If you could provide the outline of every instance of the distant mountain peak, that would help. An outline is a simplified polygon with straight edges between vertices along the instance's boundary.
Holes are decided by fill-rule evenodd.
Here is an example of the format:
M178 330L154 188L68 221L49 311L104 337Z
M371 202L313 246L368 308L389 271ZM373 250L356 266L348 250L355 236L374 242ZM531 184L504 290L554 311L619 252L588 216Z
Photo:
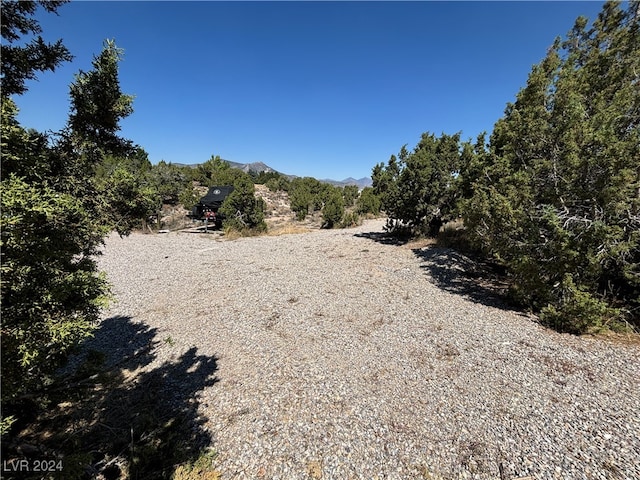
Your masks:
M339 186L343 187L349 185L353 185L357 186L361 189L372 185L372 181L370 177L365 177L358 179L351 177L346 178L346 179L339 181L328 179L324 179L319 181L331 184L335 186Z
M296 175L286 174L278 171L263 162L241 163L223 159L223 161L229 164L232 168L236 168L248 173L251 171L258 173L263 172L267 173L274 172L285 176L291 179L296 177ZM323 179L319 181L331 184L335 186L339 186L343 187L347 185L356 185L361 189L372 185L372 181L370 177L365 177L358 179L351 177L341 180Z
M276 170L262 162L242 163L235 162L228 160L222 160L229 164L232 168L236 168L241 170L247 173L250 171L257 172L257 173L264 172L268 173L271 172L276 172Z

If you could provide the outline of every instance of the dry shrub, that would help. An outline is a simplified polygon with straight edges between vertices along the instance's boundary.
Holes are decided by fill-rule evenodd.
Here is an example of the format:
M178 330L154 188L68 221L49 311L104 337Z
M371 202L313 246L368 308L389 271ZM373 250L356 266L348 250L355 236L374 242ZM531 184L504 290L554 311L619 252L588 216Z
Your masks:
M267 235L272 236L277 236L293 234L300 234L307 233L311 230L307 226L294 224L295 223L288 223L279 225L271 229L267 232Z

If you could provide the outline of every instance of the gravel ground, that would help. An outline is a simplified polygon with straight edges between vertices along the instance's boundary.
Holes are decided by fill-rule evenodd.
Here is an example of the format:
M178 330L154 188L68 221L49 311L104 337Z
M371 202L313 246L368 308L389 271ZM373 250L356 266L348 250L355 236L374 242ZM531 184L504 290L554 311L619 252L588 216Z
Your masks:
M450 250L428 247L415 249L384 243L381 220L372 220L355 229L223 241L218 236L180 233L109 238L99 262L113 284L118 302L104 316L102 333L93 342L111 349L113 362L126 351L148 346L154 358L131 375L182 362L167 381L177 401L190 402L199 417L193 427L206 430L218 455L216 465L226 479L410 479L414 478L541 479L640 479L640 348L635 344L557 334L539 326L532 317L506 307L464 275L464 259ZM180 392L189 392L189 399L180 398Z

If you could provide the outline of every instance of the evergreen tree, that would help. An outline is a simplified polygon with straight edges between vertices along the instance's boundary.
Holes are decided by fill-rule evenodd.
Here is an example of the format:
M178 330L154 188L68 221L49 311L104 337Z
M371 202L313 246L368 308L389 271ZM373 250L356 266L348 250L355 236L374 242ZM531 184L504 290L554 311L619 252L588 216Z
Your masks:
M199 165L195 170L194 180L198 181L202 185L209 186L214 186L233 185L235 181L246 174L241 170L236 168L232 168L229 164L218 156L212 155L208 161Z
M356 199L358 198L359 190L358 186L354 185L347 185L343 187L342 192L344 203L346 207L352 207L355 203Z
M342 220L345 210L344 200L342 192L337 188L333 187L322 209L323 225L324 228L332 228Z
M434 134L425 133L412 153L403 146L397 158L393 155L386 166L382 164L376 166L372 174L375 193L380 196L383 208L389 219L386 227L393 231L406 231L413 235L436 235L442 224L450 219L455 212L457 193L457 179L462 163L460 134L450 135L443 134L437 139Z
M127 142L117 140L117 121L130 111L130 97L118 94L112 99L102 98L106 94L116 94L118 51L109 43L94 65L97 71L79 75L72 87L72 114L69 127L55 138L23 128L17 120L17 105L8 95L25 92L24 81L34 77L35 73L70 58L59 42L54 49L27 50L24 55L6 55L3 44L2 139L1 149L3 170L0 200L2 211L0 220L2 263L1 287L2 291L2 393L3 415L10 415L12 402L22 394L36 392L46 385L54 371L63 363L71 349L88 336L109 296L109 288L104 276L98 273L95 258L106 234L114 227L123 232L129 230L128 221L118 224L124 210L132 213L139 205L131 203L133 193L139 193L136 179L126 175L110 175L109 189L101 189L95 175L100 167L104 172L111 162L109 155L132 154ZM9 43L16 39L16 33L39 33L39 24L29 17L35 10L35 2L2 2L2 36ZM54 12L61 2L41 2L47 10ZM114 106L113 112L101 112L110 105ZM25 45L41 45L40 39ZM100 107L96 110L90 103L95 101ZM43 64L41 55L50 56ZM110 88L102 88L102 82L108 83ZM85 119L92 126L81 125Z
M42 29L38 21L34 17L39 5L49 13L57 13L58 8L69 0L40 1L26 0L2 0L0 4L0 11L1 19L0 30L3 41L0 47L0 55L2 59L1 86L3 97L24 93L27 89L25 82L37 78L37 73L48 70L53 71L63 63L73 58L68 49L63 45L62 40L58 40L54 44L46 43L40 35ZM28 42L21 41L24 35L35 36Z
M283 175L280 175L276 178L271 178L266 181L265 185L269 190L273 192L280 191L285 191L285 192L289 191L290 185L290 180Z
M329 190L326 188L331 186L327 184L323 184L313 177L294 178L290 183L288 192L290 200L291 208L296 214L296 218L300 221L305 219L310 210L321 210L327 197Z
M371 187L365 187L360 194L357 200L356 205L356 211L358 214L365 215L369 214L374 215L378 215L381 209L381 205L380 198L374 193L374 189Z
M119 122L133 112L133 96L121 92L118 75L118 66L123 56L123 50L117 47L113 40L105 40L101 54L93 58L93 70L87 72L79 71L70 87L71 108L68 124L68 129L73 146L90 161L97 161L105 154L124 156L130 155L134 149L130 142L116 135L120 129Z
M57 189L55 182L19 174L14 171L3 176L0 200L3 214L0 220L2 259L2 382L3 402L10 402L19 394L41 387L53 371L63 362L68 351L91 331L91 325L98 317L99 310L107 298L108 288L103 276L98 275L93 258L108 228L86 209L82 200ZM2 158L19 163L21 157L45 162L55 154L43 147L36 150L31 140L33 135L21 128L15 120L16 110L8 98L3 103L2 131L3 135Z
M234 189L230 195L225 199L219 211L226 217L222 225L227 228L232 228L241 231L262 231L266 230L266 224L264 221L264 215L265 203L263 199L255 197L255 186L250 176L240 170L241 175L236 180L233 185Z
M542 319L560 329L579 332L600 327L622 317L638 323L640 284L640 92L637 73L640 69L640 36L636 3L630 3L625 12L618 3L607 2L590 29L586 18L579 18L565 40L557 39L543 61L533 68L526 85L495 126L488 149L479 153L474 162L473 182L467 181L469 197L462 205L466 224L473 239L487 253L507 265L515 275L514 293L517 298L542 311Z
M117 47L113 40L106 40L100 54L93 58L93 69L87 72L79 71L70 87L71 105L68 124L57 145L66 168L71 170L66 177L82 177L86 180L78 184L72 194L83 198L86 207L121 234L127 234L144 219L158 211L161 202L160 193L149 177L151 166L143 149L118 135L121 121L133 112L133 96L125 94L121 91L119 80L119 63L123 57L123 50Z
M39 36L30 42L23 42L20 36L41 33L39 23L32 17L38 5L34 2L2 2L2 48L1 137L2 173L0 201L2 212L0 223L2 314L1 354L3 416L10 417L12 403L18 395L41 387L72 346L89 334L91 321L95 320L108 292L104 278L95 274L95 265L91 257L107 230L88 214L80 200L60 189L60 156L49 145L49 136L22 127L17 120L18 108L9 95L26 92L25 80L35 78L36 72L54 68L71 57L60 41L49 48ZM41 3L50 12L55 12L62 2ZM17 47L10 44L20 39L23 46Z
M184 169L162 160L158 164L153 165L149 173L150 182L157 191L162 203L165 203L174 205L178 203L181 195L185 190L192 191L192 182L188 173Z

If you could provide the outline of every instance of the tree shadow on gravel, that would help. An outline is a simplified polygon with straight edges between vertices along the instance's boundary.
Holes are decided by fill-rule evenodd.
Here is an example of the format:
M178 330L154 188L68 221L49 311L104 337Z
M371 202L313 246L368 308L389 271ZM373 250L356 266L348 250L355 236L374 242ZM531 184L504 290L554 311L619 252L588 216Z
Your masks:
M410 238L403 236L391 234L387 232L364 232L360 233L354 234L355 237L360 238L365 238L386 245L394 245L399 246L407 244Z
M518 307L512 304L507 296L509 286L506 272L498 266L466 255L448 247L441 247L436 244L420 248L413 248L412 251L421 263L420 267L424 270L431 282L443 290L465 297L476 303L505 310L519 311ZM355 234L356 237L368 239L384 245L399 246L409 245L410 237L399 236L386 232L367 232Z
M421 261L420 268L424 270L435 285L448 292L463 296L476 303L505 310L519 311L517 307L510 302L507 296L509 286L505 272L497 266L473 258L449 248L434 246L412 249L413 254Z
M3 453L4 459L61 459L61 471L56 471L56 478L71 479L151 479L172 478L178 466L191 465L203 457L203 452L213 441L203 426L207 420L198 413L198 396L203 389L216 384L217 358L198 354L195 346L180 354L170 338L157 340L157 329L135 322L130 317L116 316L103 321L92 338L85 342L71 372L57 379L48 392L36 419L16 433ZM161 349L177 352L157 366L152 365ZM3 478L18 478L3 468ZM19 478L30 478L21 473Z

